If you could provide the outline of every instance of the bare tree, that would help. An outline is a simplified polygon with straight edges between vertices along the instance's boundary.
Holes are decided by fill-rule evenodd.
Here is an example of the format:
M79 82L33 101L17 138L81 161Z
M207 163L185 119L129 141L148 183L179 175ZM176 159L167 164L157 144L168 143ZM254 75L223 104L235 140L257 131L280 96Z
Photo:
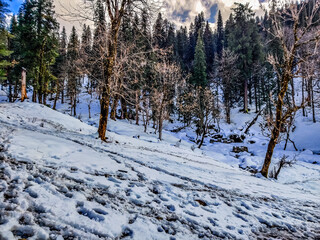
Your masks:
M238 56L229 50L228 49L224 49L221 58L217 58L216 60L218 68L217 69L217 76L218 82L219 82L223 92L224 104L225 105L226 119L227 123L229 124L231 123L231 119L230 112L232 104L232 97L233 79L236 79L239 74L239 70L236 67L236 62L238 58Z
M268 56L268 60L273 66L278 79L281 84L279 93L275 101L276 109L275 119L272 122L272 129L267 151L261 173L264 177L268 177L268 173L274 149L278 141L281 129L287 120L298 110L303 107L300 105L296 105L294 101L291 105L285 106L284 101L289 88L289 84L297 77L300 77L301 71L300 64L304 62L309 62L312 56L316 54L318 49L318 45L320 38L320 34L317 17L319 9L320 1L315 1L309 15L306 19L306 23L303 27L300 23L301 12L306 8L309 1L304 1L299 4L295 3L288 3L283 10L271 13L272 29L269 33L280 42L283 53L283 63L280 63L276 56ZM305 53L301 54L300 49L306 48Z
M198 119L197 122L198 127L197 134L201 136L198 147L200 149L202 146L204 142L205 138L209 131L209 127L214 120L218 118L219 112L217 108L217 104L215 103L216 99L210 88L208 87L202 90L200 86L196 90L196 115Z
M110 85L113 74L114 67L116 63L117 52L118 44L118 38L121 22L124 16L126 8L131 4L133 9L142 9L148 5L148 0L104 0L106 6L109 19L110 26L108 34L107 45L107 55L103 62L103 67L104 71L102 84L101 87L101 96L100 103L101 107L100 112L100 118L98 132L101 140L105 141L106 137L106 131L108 119L109 107L112 90Z
M167 60L165 55L160 62L155 65L155 69L157 76L157 82L153 89L152 94L153 109L158 123L158 127L159 139L162 140L163 121L169 117L169 106L174 100L174 96L176 91L179 85L183 85L185 81L182 77L182 72L179 66Z

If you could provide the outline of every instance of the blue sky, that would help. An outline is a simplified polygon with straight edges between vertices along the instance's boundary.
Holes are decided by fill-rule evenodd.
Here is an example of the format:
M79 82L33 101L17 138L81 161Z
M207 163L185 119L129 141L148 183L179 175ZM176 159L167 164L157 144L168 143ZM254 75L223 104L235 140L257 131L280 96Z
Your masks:
M12 2L8 1L9 6L9 10L14 14L17 14L20 7L23 1L24 0L14 0L10 1Z
M228 18L231 11L232 6L235 1L242 3L249 2L255 11L259 8L259 1L263 2L264 0L156 0L160 2L162 1L165 2L166 8L164 12L167 18L174 23L175 23L177 27L184 25L189 26L190 23L202 10L205 14L205 19L209 21L214 28L216 21L217 15L217 11L221 10L222 17L224 21ZM83 2L83 0L54 0L56 7L56 12L60 13L64 11L69 8L72 9L76 9L79 2ZM9 4L9 8L12 13L17 14L20 7L24 0L11 0L13 1L6 0ZM79 25L81 30L81 23L70 22L59 18L59 22L68 29L72 27L72 25Z

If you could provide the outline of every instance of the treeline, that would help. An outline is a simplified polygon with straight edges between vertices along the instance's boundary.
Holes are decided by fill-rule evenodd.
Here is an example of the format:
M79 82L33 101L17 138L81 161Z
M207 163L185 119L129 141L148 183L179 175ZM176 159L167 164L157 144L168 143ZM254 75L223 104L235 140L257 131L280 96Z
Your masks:
M143 122L146 132L151 123L162 139L163 120L171 120L176 117L187 125L196 124L197 142L200 148L214 121L218 128L220 117L224 114L227 122L231 123L231 108L240 106L244 112L264 110L270 130L275 125L277 112L286 109L295 109L290 116L291 122L281 118L281 128L285 128L290 132L293 112L298 110L295 97L296 87L301 88L302 95L300 101L304 114L307 114L306 107L311 107L314 121L316 121L316 93L319 89L319 51L312 53L307 49L314 49L314 43L320 39L301 41L319 33L319 7L317 1L307 1L300 4L277 5L277 1L271 1L270 11L258 18L248 4L236 4L230 17L224 23L219 10L217 20L217 27L214 31L201 12L188 27L177 28L160 13L153 24L150 8L142 3L138 9L132 0L117 9L112 9L110 1L98 0L94 2L94 26L83 26L82 34L78 34L74 26L68 38L64 27L59 34L59 28L53 8L52 0L32 0L24 2L17 17L13 15L9 31L8 50L12 52L8 61L13 64L6 67L7 77L4 83L9 86L9 100L13 101L18 98L20 73L22 67L27 69L28 85L33 91L32 101L46 104L48 96L54 103L54 109L58 100L69 101L71 114L76 115L76 107L83 80L87 78L86 87L88 94L96 93L101 102L101 112L99 134L104 140L108 114L113 119L135 119L137 125ZM285 91L281 106L277 108L277 96L281 96L281 91ZM301 77L301 86L295 86L294 77ZM286 73L290 75L287 83Z

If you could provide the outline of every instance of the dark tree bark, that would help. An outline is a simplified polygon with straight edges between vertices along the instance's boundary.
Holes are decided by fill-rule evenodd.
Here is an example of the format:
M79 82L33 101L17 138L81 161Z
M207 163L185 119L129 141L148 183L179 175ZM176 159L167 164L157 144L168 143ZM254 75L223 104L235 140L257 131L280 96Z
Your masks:
M110 34L109 35L107 47L107 58L103 61L104 71L102 92L102 96L100 102L100 118L98 131L99 137L102 141L106 141L106 133L108 120L109 108L111 93L111 89L110 85L116 58L117 55L118 37L120 26L126 7L130 2L129 0L122 0L119 6L119 0L108 0L104 2L106 2L108 14L111 22Z

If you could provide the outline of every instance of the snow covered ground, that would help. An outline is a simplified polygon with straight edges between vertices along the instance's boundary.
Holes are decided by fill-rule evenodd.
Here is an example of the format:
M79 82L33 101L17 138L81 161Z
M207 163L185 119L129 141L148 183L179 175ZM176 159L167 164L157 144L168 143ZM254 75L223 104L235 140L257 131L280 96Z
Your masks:
M238 166L257 168L261 166L266 148L267 139L260 135L258 124L254 126L244 143L209 143L209 137L203 149L191 150L192 131L186 129L179 133L164 132L164 141L159 142L151 130L144 134L142 127L131 124L127 121L110 121L108 136L114 142L107 144L97 139L96 130L98 106L96 101L92 103L92 120L86 116L88 99L80 102L78 112L84 122L41 105L30 103L0 103L0 239L168 239L264 239L320 239L320 156L312 153L320 146L312 140L310 145L306 145L306 139L302 140L300 148L309 150L294 152L291 145L288 151L282 151L282 144L276 149L275 160L280 159L284 154L297 159L297 163L291 168L284 169L280 174L278 181L259 178L247 171L243 170ZM255 116L253 115L237 116L237 125L222 126L225 135L240 132L239 126ZM236 154L231 152L234 146L248 146L248 152ZM303 136L299 124L303 124L302 119L297 125L295 141ZM68 105L58 105L59 111L67 113ZM313 132L320 125L312 125ZM174 146L182 138L180 146ZM312 131L304 132L312 136ZM167 129L174 127L168 124Z

